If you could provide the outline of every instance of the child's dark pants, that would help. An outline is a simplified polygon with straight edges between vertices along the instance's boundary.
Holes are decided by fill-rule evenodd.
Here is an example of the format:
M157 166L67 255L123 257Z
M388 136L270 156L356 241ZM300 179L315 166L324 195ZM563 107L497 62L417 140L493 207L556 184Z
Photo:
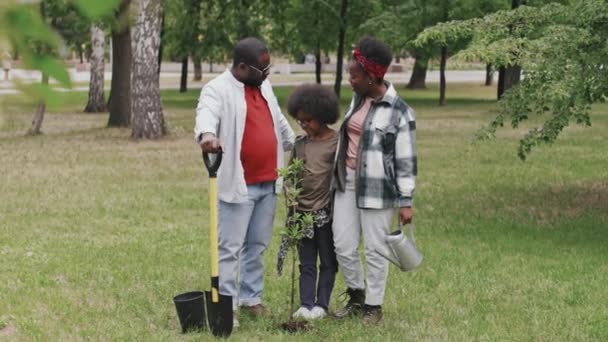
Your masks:
M329 306L330 298L334 285L335 278L338 267L333 241L332 227L332 223L330 222L319 228L315 228L313 239L303 238L300 243L299 249L300 267L300 274L299 285L301 306L311 309L316 305L322 307L327 310ZM320 260L318 285L317 282L317 254Z

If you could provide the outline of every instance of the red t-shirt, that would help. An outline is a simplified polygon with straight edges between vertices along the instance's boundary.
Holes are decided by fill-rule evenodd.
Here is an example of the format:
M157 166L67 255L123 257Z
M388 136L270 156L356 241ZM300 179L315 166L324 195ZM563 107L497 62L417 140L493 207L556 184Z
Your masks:
M253 87L245 85L245 97L247 109L246 116L246 122L241 147L241 160L244 170L244 177L247 184L252 184L276 180L278 178L277 169L277 140L275 135L274 126L270 111L267 103L258 87Z

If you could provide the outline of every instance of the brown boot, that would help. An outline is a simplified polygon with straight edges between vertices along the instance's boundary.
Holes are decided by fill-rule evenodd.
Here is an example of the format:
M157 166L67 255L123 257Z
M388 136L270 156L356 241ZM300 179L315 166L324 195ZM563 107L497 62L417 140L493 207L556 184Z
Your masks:
M363 321L365 325L374 325L379 323L382 321L383 317L382 307L380 306L375 306L365 305L364 308Z
M267 316L269 315L269 311L264 305L260 304L255 304L257 305L249 306L241 306L241 310L248 313L253 316L258 317L262 317Z
M363 308L365 300L365 291L362 289L354 289L348 288L345 293L349 296L349 300L345 307L341 310L337 311L334 315L335 317L340 319L352 316L359 315L363 313Z

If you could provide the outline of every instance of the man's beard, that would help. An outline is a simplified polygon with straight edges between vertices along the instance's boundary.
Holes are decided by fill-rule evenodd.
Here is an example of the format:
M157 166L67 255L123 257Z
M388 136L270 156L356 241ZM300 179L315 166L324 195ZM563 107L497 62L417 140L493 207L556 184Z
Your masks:
M258 78L255 78L251 77L244 80L243 79L243 83L249 86L256 87L258 87L265 81Z

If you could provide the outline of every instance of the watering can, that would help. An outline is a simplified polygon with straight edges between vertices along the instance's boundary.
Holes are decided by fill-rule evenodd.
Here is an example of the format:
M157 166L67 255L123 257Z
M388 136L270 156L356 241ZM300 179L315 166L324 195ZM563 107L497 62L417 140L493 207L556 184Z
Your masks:
M384 250L376 249L379 254L397 266L402 271L406 272L414 270L421 264L423 257L419 250L416 247L414 235L414 228L413 224L409 224L409 236L405 235L402 229L402 225L400 223L398 229L385 237L386 248Z

